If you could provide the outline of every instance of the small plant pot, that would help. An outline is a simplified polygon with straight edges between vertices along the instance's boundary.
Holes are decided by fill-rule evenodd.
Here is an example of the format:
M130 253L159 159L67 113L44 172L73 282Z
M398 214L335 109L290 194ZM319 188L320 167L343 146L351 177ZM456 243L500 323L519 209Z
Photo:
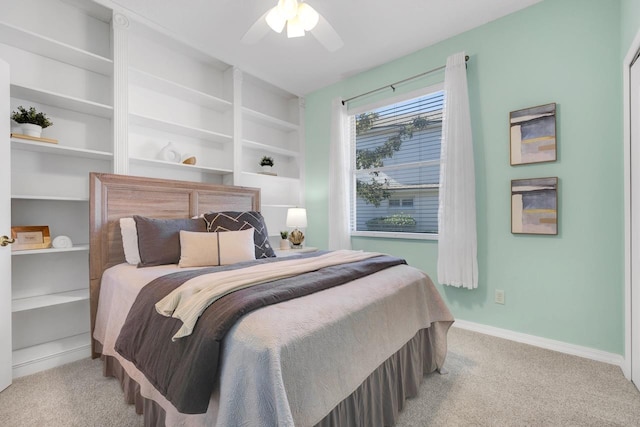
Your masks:
M265 166L261 166L261 168L263 172L267 172L271 173L273 171L273 167L272 166L264 165Z
M39 125L28 123L23 123L19 126L21 126L22 134L34 137L40 138L42 133L42 127Z
M285 250L290 249L290 242L286 239L281 239L280 242L280 248L281 250Z

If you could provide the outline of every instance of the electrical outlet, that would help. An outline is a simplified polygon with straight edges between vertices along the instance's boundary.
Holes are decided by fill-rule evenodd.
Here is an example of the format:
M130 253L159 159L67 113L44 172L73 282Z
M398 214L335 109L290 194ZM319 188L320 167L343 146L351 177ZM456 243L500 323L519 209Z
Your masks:
M500 304L505 304L505 295L504 290L495 289L495 303Z

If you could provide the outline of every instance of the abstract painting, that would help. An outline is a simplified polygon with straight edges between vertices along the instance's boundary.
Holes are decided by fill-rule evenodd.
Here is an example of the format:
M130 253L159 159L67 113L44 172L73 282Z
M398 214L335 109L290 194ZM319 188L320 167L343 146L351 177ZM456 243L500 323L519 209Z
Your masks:
M556 104L552 103L539 106L511 112L510 115L510 162L512 166L531 163L550 162L556 160Z
M549 178L519 179L511 181L511 198L512 220L511 231L515 234L533 234L558 235L558 216L557 201L558 177L551 177Z

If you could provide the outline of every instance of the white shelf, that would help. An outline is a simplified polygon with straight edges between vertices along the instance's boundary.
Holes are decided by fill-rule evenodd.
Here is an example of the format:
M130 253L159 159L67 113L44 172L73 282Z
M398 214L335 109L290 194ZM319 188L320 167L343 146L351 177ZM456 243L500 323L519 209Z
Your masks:
M38 88L11 84L10 93L12 97L19 98L57 107L99 117L110 118L113 116L113 107L108 105L65 95Z
M168 167L181 170L198 170L210 173L221 174L228 174L234 172L230 169L217 168L195 165L190 165L179 163L160 160L153 159L149 159L137 157L130 157L130 160L135 163L142 164L148 164L158 166Z
M296 124L274 117L268 115L248 108L243 106L242 111L249 118L261 123L278 128L282 130L289 131L297 131L300 127Z
M207 108L222 112L228 111L233 107L231 102L209 94L188 87L138 69L130 68L129 79L131 84L149 89L159 93L173 97Z
M22 250L12 251L12 256L27 255L44 254L59 253L70 252L89 251L89 244L79 244L73 246L69 248L56 248L38 249Z
M0 21L0 38L15 47L27 51L81 68L85 69L108 76L113 75L113 61L109 59L75 47L12 25L8 23Z
M295 151L281 148L272 146L267 144L249 140L244 139L242 142L244 147L260 150L267 151L274 154L279 154L287 157L296 158L299 156L299 153Z
M28 195L13 195L10 197L14 200L23 200L46 201L61 201L82 202L87 202L90 200L86 197L70 197L50 196Z
M113 158L113 154L107 152L78 148L56 144L41 142L24 140L17 138L11 138L12 148L20 150L50 154L70 156L83 158L103 160L109 160Z
M12 312L17 312L30 310L79 301L85 300L89 300L89 288L77 290L57 293L32 297L17 299L12 300Z
M207 140L215 142L230 143L232 142L232 136L230 135L199 128L188 126L173 122L168 121L139 114L131 113L130 115L130 119L131 124L137 125L157 130L190 137Z
M15 378L42 370L38 365L41 364L45 369L78 359L78 353L86 353L86 357L90 357L90 334L88 332L48 342L12 351L12 365Z
M280 180L295 181L299 181L299 178L288 177L286 176L272 175L262 174L255 172L246 172L244 171L241 173L248 176L264 178L270 180Z

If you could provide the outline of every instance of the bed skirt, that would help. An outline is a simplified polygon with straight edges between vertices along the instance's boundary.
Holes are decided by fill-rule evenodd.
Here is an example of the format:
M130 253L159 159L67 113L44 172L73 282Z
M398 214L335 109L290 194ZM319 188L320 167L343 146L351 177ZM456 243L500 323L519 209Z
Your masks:
M446 334L453 322L449 321L434 322L430 327L419 331L399 350L384 362L350 395L338 404L327 416L317 423L315 427L380 426L390 426L394 425L406 399L416 396L424 374L433 372L442 367L443 359L439 364L435 357L435 347L446 346ZM129 377L118 361L114 357L102 355L104 376L110 376L118 379L123 389L125 401L129 404L134 404L137 414L144 414L144 427L165 427L165 410L153 401L142 396L139 385Z

